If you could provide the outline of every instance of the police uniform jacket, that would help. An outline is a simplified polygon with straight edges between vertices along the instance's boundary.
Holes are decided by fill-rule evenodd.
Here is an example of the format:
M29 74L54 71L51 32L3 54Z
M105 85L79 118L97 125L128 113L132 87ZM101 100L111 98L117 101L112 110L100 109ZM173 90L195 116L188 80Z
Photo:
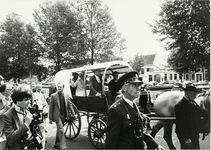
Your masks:
M143 141L143 139L146 143L149 149L154 149L158 147L158 145L151 136L150 136L146 134L140 138L136 138L134 133L135 121L137 118L136 114L136 110L129 105L125 100L121 99L117 101L109 108L107 119L107 128L105 146L106 149L142 149L144 148ZM128 111L125 109L125 105L127 107ZM128 112L129 110L130 114L129 116Z
M200 117L203 116L206 118L210 117L209 116L209 113L202 109L195 103L195 105L190 103L184 96L183 99L176 104L175 106L176 124L176 130L175 130L178 136L181 140L187 140L190 138L197 138L199 137L200 121Z

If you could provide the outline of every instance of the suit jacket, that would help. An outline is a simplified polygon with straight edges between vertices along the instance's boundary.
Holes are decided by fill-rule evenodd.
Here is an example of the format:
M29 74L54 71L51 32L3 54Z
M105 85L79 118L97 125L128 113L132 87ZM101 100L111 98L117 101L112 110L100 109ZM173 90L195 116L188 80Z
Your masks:
M100 77L99 76L100 80L100 84L99 81L98 83L96 78L95 75L93 75L90 79L89 84L90 92L90 96L96 96L94 95L98 92L101 92L102 90L102 78Z
M111 91L112 97L112 103L116 102L115 101L115 99L118 94L117 93L119 90L119 85L116 84L118 83L113 80L115 79L113 79L109 82L108 86L110 91Z
M126 102L122 99L121 99L117 101L110 107L110 108L108 112L107 119L107 123L105 147L107 149L143 149L143 140L146 142L149 149L154 149L158 147L158 145L150 135L145 134L140 138L136 138L134 134L134 128L137 117L136 116L136 110L133 108ZM125 108L125 105L128 110L128 112ZM128 113L129 110L130 116Z
M51 120L57 123L58 123L60 116L60 101L58 93L58 90L57 92L51 95L51 100L49 112L49 120ZM65 109L66 113L67 115L68 113L68 111L70 107L70 103L69 96L66 94L64 94L65 104L66 108L65 106L66 110Z
M175 130L179 138L184 141L192 137L198 138L199 137L200 119L201 116L205 116L204 117L209 119L209 113L202 109L196 104L196 105L191 104L184 96L183 99L176 104L175 107L176 125L176 130Z
M27 126L25 124L21 124L18 117L17 113L14 106L6 112L3 116L4 122L4 130L7 140L7 146L9 150L17 150L21 149L21 144L22 146L21 140L20 142L22 136L27 133L28 129L29 130Z

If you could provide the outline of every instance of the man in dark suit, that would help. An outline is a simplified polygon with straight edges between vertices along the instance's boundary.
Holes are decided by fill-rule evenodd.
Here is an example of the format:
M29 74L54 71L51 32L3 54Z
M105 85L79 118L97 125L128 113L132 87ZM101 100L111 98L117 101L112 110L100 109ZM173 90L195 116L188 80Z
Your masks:
M143 126L144 121L143 123L144 118L143 114L139 111L137 105L133 102L139 95L139 88L142 82L137 78L138 74L137 72L133 71L123 75L116 83L120 86L123 93L123 96L111 106L108 112L107 119L107 125L105 147L107 149L144 149L144 141L147 145L147 149L164 149L159 145L158 145L152 137L146 132L144 127Z
M113 79L109 82L108 87L111 92L111 95L112 105L115 101L115 99L118 94L119 89L120 90L117 84L117 82L119 74L116 70L115 72L113 72L112 76L113 74Z
M195 86L189 85L185 88L183 88L185 94L181 101L180 101L175 105L176 125L176 133L181 145L181 149L200 149L199 140L200 116L201 118L201 116L205 117L209 122L209 113L199 107L194 100L197 94L198 94L198 91Z
M69 96L63 92L64 86L64 84L60 82L60 83L57 84L57 92L51 95L51 99L49 113L49 123L52 124L52 122L55 122L57 127L57 130L55 143L54 148L57 149L67 149L66 143L64 135L64 132L63 125L64 127L65 117L66 119L70 108L70 105Z
M90 92L90 96L97 96L101 97L102 95L101 96L102 88L102 77L99 69L95 70L94 71L94 75L90 78L89 83Z
M33 119L33 115L26 110L30 107L30 105L32 97L31 90L30 92L30 87L25 84L22 85L19 85L14 91L11 96L13 101L15 105L5 113L4 113L3 117L4 123L4 130L7 140L7 149L10 150L17 150L24 149L24 147L23 146L25 141L31 137L31 134L29 126L31 123ZM28 149L35 149L36 147L36 145L32 144L29 147L28 145Z

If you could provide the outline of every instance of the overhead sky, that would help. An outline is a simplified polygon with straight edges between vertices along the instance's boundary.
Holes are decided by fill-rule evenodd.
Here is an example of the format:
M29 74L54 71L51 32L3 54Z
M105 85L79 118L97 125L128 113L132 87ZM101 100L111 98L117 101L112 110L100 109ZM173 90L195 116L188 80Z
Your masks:
M130 61L129 60L133 59L135 54L139 54L144 55L157 53L160 61L162 64L166 64L165 60L166 60L169 53L165 51L162 43L158 41L158 35L154 35L151 31L147 24L147 23L154 24L154 20L158 18L158 14L160 10L160 0L103 0L105 4L109 6L111 10L111 15L114 21L118 31L121 32L123 37L126 38L126 43L127 49L123 56L124 60ZM0 21L3 21L8 13L12 13L13 12L18 14L24 17L27 21L33 22L32 14L33 10L39 8L39 4L41 4L46 0L0 0Z

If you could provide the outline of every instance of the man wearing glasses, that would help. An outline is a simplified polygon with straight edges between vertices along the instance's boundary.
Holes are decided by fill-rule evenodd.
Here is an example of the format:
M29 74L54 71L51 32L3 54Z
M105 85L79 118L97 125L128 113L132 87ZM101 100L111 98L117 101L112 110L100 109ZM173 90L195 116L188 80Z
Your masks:
M106 149L142 149L146 148L144 143L146 143L148 149L155 149L162 150L163 148L162 146L158 145L156 141L148 134L143 130L145 129L144 125L144 121L145 117L144 116L139 110L137 106L133 101L139 96L140 92L140 86L142 83L138 78L138 73L134 71L133 71L123 75L117 82L117 83L121 88L123 94L122 98L115 102L110 108L108 112L107 121L107 126L105 146Z

